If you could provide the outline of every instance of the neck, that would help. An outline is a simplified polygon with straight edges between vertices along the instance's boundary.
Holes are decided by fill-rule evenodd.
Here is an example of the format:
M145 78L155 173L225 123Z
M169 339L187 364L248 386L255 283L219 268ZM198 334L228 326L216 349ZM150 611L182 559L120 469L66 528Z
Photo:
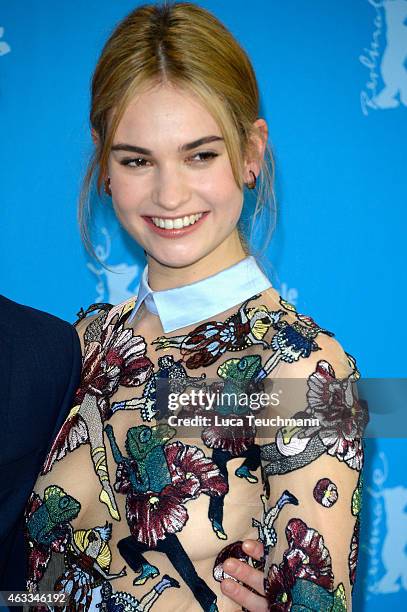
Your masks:
M148 272L148 282L152 290L156 291L168 289L193 283L203 279L231 266L247 257L236 230L227 239L212 252L200 259L184 267L171 267L165 265L148 255L147 254Z

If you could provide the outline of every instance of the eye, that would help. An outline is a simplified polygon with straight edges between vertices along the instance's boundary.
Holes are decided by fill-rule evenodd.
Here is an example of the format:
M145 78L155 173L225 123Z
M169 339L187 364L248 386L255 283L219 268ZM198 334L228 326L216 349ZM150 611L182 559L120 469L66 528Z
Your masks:
M65 496L61 498L59 502L59 505L61 509L65 509L69 504L69 498L66 496Z
M144 428L140 433L139 438L140 442L144 443L148 441L151 437L151 430L148 428Z
M203 152L199 152L194 155L191 159L192 159L198 156L202 156L200 157L204 159L202 159L198 160L201 162L205 162L218 156L218 154L214 152L205 151Z
M238 364L238 368L241 370L244 370L247 366L247 362L246 358L242 358Z
M137 162L146 162L147 160L143 158L125 158L120 161L121 166L122 165L132 167L144 167L144 164Z

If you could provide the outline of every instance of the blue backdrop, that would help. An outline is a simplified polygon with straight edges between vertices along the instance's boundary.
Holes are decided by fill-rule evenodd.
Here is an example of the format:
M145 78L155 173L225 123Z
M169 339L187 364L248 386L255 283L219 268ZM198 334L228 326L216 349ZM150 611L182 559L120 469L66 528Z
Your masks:
M283 296L334 334L345 349L356 357L363 378L404 378L406 337L402 317L405 294L406 160L407 126L407 0L293 0L233 1L203 0L198 3L220 18L248 51L257 73L262 97L262 116L268 121L276 162L277 227L268 255L275 271L273 282ZM90 261L81 245L76 222L76 202L91 143L88 120L90 78L102 45L116 23L139 3L127 0L0 0L1 234L1 292L10 298L53 313L73 322L78 309L95 301L119 302L135 292L144 261L121 231L110 212L107 199L98 218L97 254L110 266L110 272ZM405 437L368 439L360 557L354 609L371 612L386 609L407 609L407 480L404 467L407 461Z

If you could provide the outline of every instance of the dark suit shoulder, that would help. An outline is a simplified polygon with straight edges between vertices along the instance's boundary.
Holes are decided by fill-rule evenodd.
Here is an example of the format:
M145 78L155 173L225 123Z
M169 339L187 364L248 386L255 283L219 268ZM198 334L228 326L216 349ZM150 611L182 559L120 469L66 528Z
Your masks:
M54 417L58 414L61 402L70 384L78 385L81 365L81 349L79 337L73 325L55 316L31 307L19 304L0 295L0 334L2 346L0 357L0 388L2 392L2 415L6 414L11 432L22 429L29 416L39 410L45 418L54 411Z
M72 335L73 325L56 316L38 309L13 301L0 294L0 328L3 334L10 337L18 337L30 335L40 336L52 334L56 333L58 337L61 335L65 337Z

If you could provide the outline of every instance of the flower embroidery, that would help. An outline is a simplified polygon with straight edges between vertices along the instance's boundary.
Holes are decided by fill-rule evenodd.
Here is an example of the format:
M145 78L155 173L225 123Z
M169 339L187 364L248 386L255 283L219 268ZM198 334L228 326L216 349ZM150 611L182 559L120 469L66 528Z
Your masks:
M152 427L142 426L131 428L128 432L126 442L127 458L121 454L114 437L113 430L109 424L106 429L117 465L115 490L126 495L126 513L130 531L137 541L145 543L149 548L155 548L158 541L164 539L167 534L172 534L180 531L188 520L188 514L184 504L188 501L196 498L203 493L213 497L227 493L228 486L214 462L203 454L202 450L194 446L184 444L179 441L168 443L169 439L175 434L175 430L165 425Z
M328 453L347 463L351 468L359 470L362 468L363 454L361 437L368 421L367 412L363 401L359 401L353 392L353 385L356 377L352 374L343 380L337 379L331 365L327 361L319 360L315 371L308 379L308 389L307 393L308 409L312 417L319 419L318 433L319 437L327 449ZM311 429L307 429L306 436L312 435Z
M290 611L293 605L302 603L312 610L322 609L330 610L335 598L343 599L343 588L341 584L334 592L334 577L332 571L331 557L322 537L317 530L310 528L300 519L294 518L289 521L285 530L289 548L284 552L282 561L280 565L272 564L269 569L267 577L264 582L266 597L269 603L269 610L280 611ZM332 604L325 607L318 607L318 603L323 600ZM308 599L302 598L305 592Z
M133 387L142 385L152 372L153 366L151 361L146 355L146 341L140 336L133 336L133 329L124 329L123 323L117 327L110 323L103 331L100 341L93 341L87 345L84 356L81 383L75 397L75 403L80 404L87 393L96 396L102 416L108 417L109 399L117 390L120 385L127 387Z

